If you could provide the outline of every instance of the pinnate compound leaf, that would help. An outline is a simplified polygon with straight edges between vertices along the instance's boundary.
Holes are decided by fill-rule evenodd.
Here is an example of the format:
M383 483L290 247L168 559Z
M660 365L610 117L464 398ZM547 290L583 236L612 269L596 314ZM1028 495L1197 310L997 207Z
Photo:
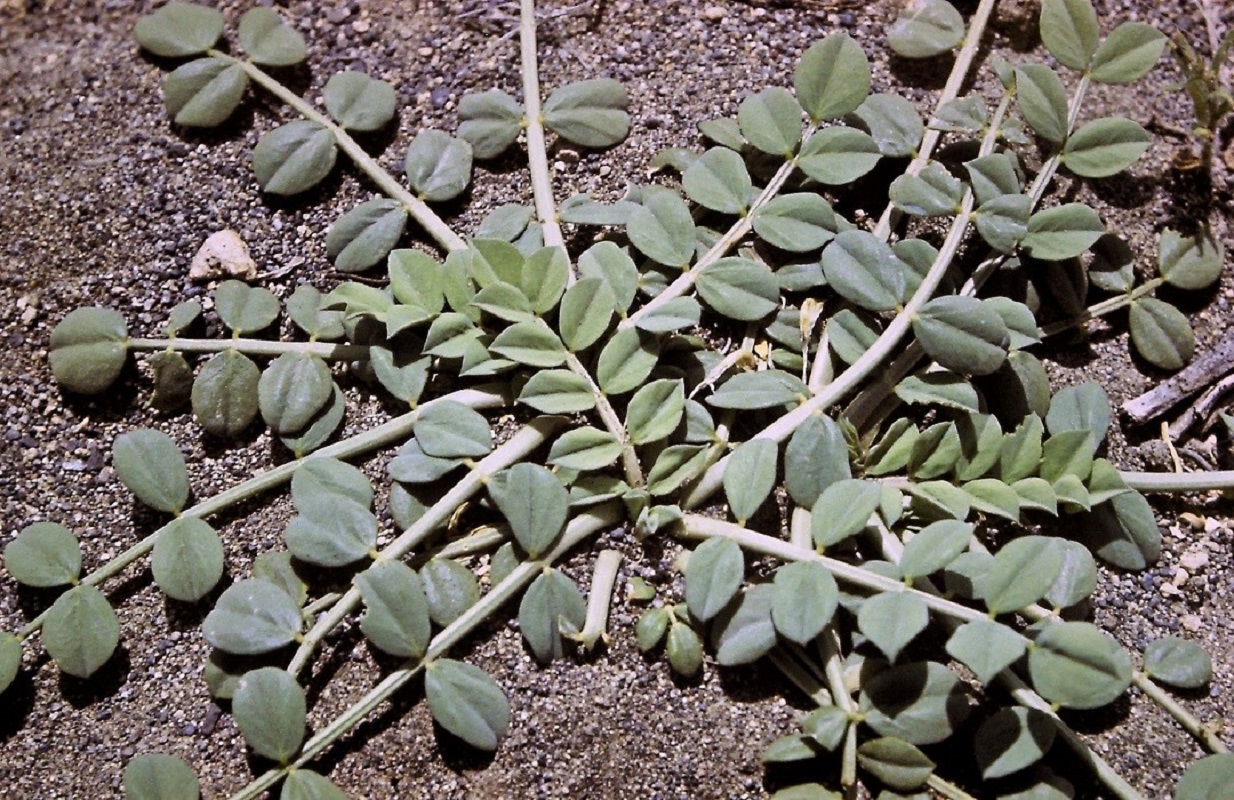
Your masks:
M135 36L140 46L154 55L167 58L190 56L204 52L213 46L222 34L224 26L224 16L214 9L194 3L170 2L153 13L140 17L135 26Z
M682 176L682 185L687 197L706 208L725 214L743 214L748 207L753 189L750 176L740 155L727 148L717 147L709 150L692 163Z
M1192 237L1185 237L1168 228L1161 235L1158 252L1158 271L1168 285L1187 290L1205 289L1219 279L1225 254L1223 244L1212 237L1202 234Z
M477 749L490 752L495 750L499 739L505 734L510 722L510 710L508 702L500 686L484 671L472 665L448 659L437 659L426 669L425 692L432 718L445 729Z
M867 682L859 699L859 706L866 723L880 735L898 737L913 744L933 744L948 738L967 718L969 708L963 686L956 675L942 664L931 662L915 662L884 669Z
M4 549L4 564L10 576L23 585L39 588L65 585L76 581L80 573L82 562L81 547L76 537L70 530L59 524L50 522L38 522L25 527Z
M206 431L215 436L232 437L239 435L255 418L259 409L258 394L260 371L250 358L234 350L228 350L213 356L202 366L193 384L191 399L194 415Z
M387 257L401 238L407 222L407 212L398 201L381 198L361 203L338 219L331 227L326 238L327 255L334 260L336 269L349 273L364 271L377 264Z
M434 202L450 200L463 193L471 179L472 161L472 148L466 141L452 137L439 130L429 129L421 132L414 138L407 151L405 162L405 170L410 183L421 199Z
M944 0L913 0L890 27L887 32L888 44L897 55L913 59L929 58L952 50L962 42L966 29L963 18L951 3Z
M1071 203L1034 213L1028 220L1028 232L1021 244L1024 250L1034 258L1047 261L1061 261L1079 256L1096 243L1106 232L1105 226L1095 211L1082 203Z
M297 754L304 739L307 719L305 693L290 673L277 667L265 667L248 672L240 681L232 699L232 712L246 742L257 754L280 763L287 763Z
M302 36L292 28L272 9L260 6L249 9L242 17L237 31L241 46L254 63L269 66L288 66L302 62L306 56L306 45Z
M678 195L669 191L657 191L644 198L642 205L631 213L627 228L630 241L639 251L656 262L669 266L679 267L687 264L693 256L695 247L695 226L688 206Z
M563 342L573 353L583 350L595 343L607 330L618 301L609 284L599 277L585 277L575 282L562 296L558 317L558 328Z
M361 630L372 643L383 651L400 658L419 659L423 657L431 636L431 627L427 601L420 578L410 567L398 560L384 560L376 563L356 576L355 583L368 610L360 621Z
M788 639L805 646L824 629L833 617L838 603L839 593L835 580L827 569L815 562L803 561L785 565L777 570L774 579L771 614L776 630Z
M1018 610L1043 598L1057 580L1063 566L1063 554L1059 540L1043 536L1024 536L1009 542L995 555L995 559L980 588L982 598L991 614L1002 614Z
M862 602L857 619L860 631L894 663L905 646L925 628L928 622L928 609L919 597L909 592L882 592Z
M1057 730L1053 719L1042 711L1022 707L1001 709L983 723L974 736L974 753L981 769L983 778L990 780L1011 774L1038 762L1052 746Z
M380 130L392 120L396 112L397 96L393 86L384 81L373 78L360 71L344 71L332 75L323 89L323 99L328 112L344 129L355 131L366 132Z
M200 800L200 787L197 777L192 768L180 758L164 753L143 753L132 758L125 766L123 772L123 787L125 800Z
M741 593L737 603L729 605L719 613L712 628L712 643L716 651L716 661L722 666L733 666L752 663L767 653L776 644L776 630L772 620L773 588L765 584L751 586Z
M853 112L868 96L871 84L871 71L869 61L855 40L845 32L830 35L809 47L803 55L794 75L794 83L797 99L806 112L816 121L831 120Z
M237 108L248 85L248 78L240 66L220 58L210 57L193 60L180 66L167 75L163 84L164 101L176 124L191 127L214 127L224 122Z
M1098 47L1099 33L1098 19L1090 0L1044 0L1041 11L1040 30L1043 42L1051 54L1061 63L1069 68L1082 71L1087 69Z
M869 134L854 128L843 126L832 126L819 131L810 136L802 147L796 163L806 175L826 185L844 185L852 182L870 172L881 158L881 153L876 142Z
M730 511L740 524L752 517L774 488L777 471L778 445L773 440L756 438L743 443L733 452L723 475L723 486Z
M990 374L1001 367L1006 358L1010 334L1001 316L992 308L975 298L957 295L949 295L936 298L925 304L912 322L913 331L927 353L943 366L954 371L980 375Z
M156 539L152 553L151 566L155 582L166 595L182 602L196 602L210 593L221 579L225 564L224 548L221 539L211 526L199 518L179 517L171 522Z
M564 634L582 630L586 615L586 602L574 581L558 570L553 569L539 575L524 594L519 606L519 628L537 660L545 664L563 656L565 651Z
M124 317L114 310L96 307L86 307L73 310L53 329L49 345L49 360L55 379L65 390L86 395L98 394L110 387L120 375L127 357L128 331Z
M819 548L833 545L862 531L881 503L881 486L878 482L845 478L834 481L822 490L812 508L812 530L815 543ZM786 469L791 469L791 464L786 464Z
M870 311L891 311L898 306L905 287L905 275L895 254L887 244L869 232L858 230L841 232L822 252L822 266L829 285L847 300Z
M113 465L120 480L144 505L168 513L180 513L189 497L189 487L187 471L183 456L169 435L152 429L141 429L124 433L117 437L113 445Z
M705 622L716 616L737 595L744 577L744 558L740 547L732 540L725 538L713 538L702 543L690 556L685 569L685 599L690 612L701 621Z
M306 191L316 185L331 172L337 157L337 148L333 133L319 123L307 120L297 120L278 127L264 135L253 150L253 166L259 184L264 191L280 195L291 195Z
M543 105L543 123L561 137L581 146L593 148L605 148L615 145L624 139L629 130L630 118L626 110L629 101L626 89L620 82L606 77L575 82L561 87L552 92Z
M773 156L791 157L800 139L802 128L802 108L791 93L780 87L770 87L746 98L739 107L737 120L744 138L754 147Z
M1103 83L1120 84L1135 81L1147 73L1157 62L1167 42L1166 37L1154 27L1145 23L1127 22L1118 26L1099 46L1092 61L1090 74L1093 80Z
M1138 353L1156 367L1167 370L1178 370L1190 360L1195 350L1195 336L1187 317L1173 305L1153 297L1145 297L1132 302L1129 314L1129 325L1132 341Z
M1046 65L1031 64L1016 68L1017 103L1024 120L1038 135L1056 145L1061 145L1068 136L1068 105L1066 89L1058 75Z
M491 89L480 93L468 93L463 96L458 107L460 122L458 133L460 137L471 144L475 158L486 160L498 156L514 143L522 129L523 110L517 101L507 93L498 89Z
M262 579L247 579L235 583L223 593L203 624L203 633L208 643L223 651L239 655L254 655L272 651L293 642L302 629L303 621L299 606L285 591L274 584Z
M885 737L867 741L859 746L857 752L858 763L880 781L892 789L904 792L912 791L923 786L932 773L935 765L926 755L913 745L895 737Z
M1204 649L1194 643L1177 637L1168 636L1151 642L1144 651L1143 670L1149 677L1172 686L1185 689L1197 689L1209 683L1212 677L1212 659Z
M416 438L427 455L442 458L475 458L487 455L492 448L492 437L488 423L480 413L456 401L443 399L426 405L416 422L414 430Z
M621 443L611 433L587 426L567 431L553 443L548 456L549 463L562 468L583 471L595 470L611 465L621 454Z
M752 221L753 229L758 236L775 247L792 252L807 252L821 247L833 238L839 230L835 214L829 203L819 195L812 193L794 193L779 196L759 208Z
M375 547L379 526L376 517L365 507L337 496L317 502L311 509L301 509L301 514L293 518L286 528L285 536L288 549L300 560L323 567L341 567L369 556Z
M94 586L79 584L58 597L47 613L41 635L45 649L62 671L77 678L88 678L110 659L119 642L120 630L118 618L105 596Z
M933 523L925 527L906 544L900 562L901 573L907 578L925 577L943 568L968 548L973 534L973 525L955 520L941 520Z
M963 184L957 179L938 161L929 161L919 174L904 174L892 182L889 192L892 203L903 212L917 216L939 216L954 215L958 209L963 195Z
M714 408L748 410L771 408L798 403L808 394L808 390L798 378L785 372L777 370L765 370L753 372L738 373L727 380L707 399L707 403Z
M1068 137L1062 156L1063 163L1073 172L1084 177L1097 178L1109 177L1130 167L1148 148L1151 143L1151 136L1137 123L1128 119L1116 117L1108 117L1089 122Z
M905 157L915 154L924 134L924 126L914 106L900 95L881 93L869 96L853 113L865 124L883 156L891 157Z
M763 318L777 309L780 301L779 282L769 268L763 263L739 257L726 257L709 264L697 274L696 287L699 295L710 307L724 316L742 321L753 321Z
M1047 700L1069 708L1089 709L1106 705L1121 696L1130 683L1131 673L1130 657L1119 644L1091 623L1070 621L1044 625L1037 630L1028 657L1029 672L1034 688Z
M966 623L954 632L948 640L946 646L947 653L970 668L981 682L989 684L1002 671L1018 660L1027 649L1028 640L1012 629L995 621L982 619Z
M348 795L338 788L334 783L324 776L309 769L297 768L292 770L285 780L279 794L279 800L348 800Z
M567 491L554 474L542 466L521 462L495 475L487 484L489 494L509 524L515 540L533 558L537 558L545 552L557 538L565 524L569 499Z
M446 627L480 599L480 587L474 574L459 562L448 558L434 557L421 568L420 575L428 604L429 615L433 622L442 627Z

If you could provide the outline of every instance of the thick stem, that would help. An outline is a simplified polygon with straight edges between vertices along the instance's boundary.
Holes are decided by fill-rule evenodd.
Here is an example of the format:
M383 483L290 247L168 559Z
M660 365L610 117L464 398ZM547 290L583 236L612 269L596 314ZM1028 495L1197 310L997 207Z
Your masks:
M291 769L305 765L366 718L370 713L418 675L426 662L440 657L513 598L545 568L552 565L574 547L603 528L617 523L621 517L620 504L609 502L588 509L569 523L558 545L542 559L521 563L502 581L433 638L421 663L392 672L341 715L321 729L305 743L300 755L293 764L267 771L234 795L231 800L254 800L288 774Z
M181 513L182 517L205 518L289 481L296 470L309 458L327 458L346 459L390 444L409 436L422 410L441 400L452 400L476 409L495 408L509 404L508 387L494 384L472 389L460 390L437 400L427 402L417 409L388 421L369 431L320 449L305 457L283 464L192 506ZM170 523L161 527L118 556L81 579L80 584L96 585L121 572L128 566L150 552L159 536L170 527ZM41 628L49 612L45 611L21 629L18 635L24 638Z
M252 80L290 106L305 118L327 128L334 137L339 147L369 179L373 181L383 193L403 205L411 216L446 250L464 250L468 245L428 205L405 188L371 156L342 128L251 62L233 57L225 53L211 49L206 54L240 67Z
M1191 473L1120 472L1121 476L1130 488L1141 492L1182 493L1234 489L1234 470Z
M936 104L936 109L955 99L959 95L980 45L997 0L981 0L970 21L967 34ZM943 132L927 127L917 154L906 170L906 174L915 175L925 168ZM901 214L890 202L885 209L874 231L875 235L884 240L888 239ZM998 126L993 130L997 132Z
M1151 680L1149 676L1135 669L1132 673L1132 683L1142 692L1166 711L1191 735L1212 754L1228 753L1229 749L1219 737L1214 729L1204 724L1161 687Z
M623 554L616 550L604 549L595 559L585 621L582 631L568 637L580 643L584 651L591 651L601 639L607 645L609 641L607 626L613 591L619 568L623 559Z
M378 553L378 560L392 560L404 557L450 519L456 509L478 492L494 474L523 459L564 426L568 420L561 417L539 417L518 431L507 441L479 462L412 525ZM346 592L303 638L286 670L296 677L307 664L316 648L361 602L359 588L353 587Z
M754 217L759 209L775 198L795 169L796 157L783 163L748 209L713 246L688 269L663 291L620 323L618 329L627 329L635 326L639 320L662 307L669 302L683 295L692 288L701 272L725 256L751 230ZM802 137L803 142L817 129L817 125L808 125Z
M535 6L534 0L520 0L520 25L519 32L524 101L526 117L526 139L529 167L536 210L543 230L544 242L547 246L562 247L564 242L553 195L541 106L537 53Z
M328 360L350 361L369 359L369 346L316 342L274 341L242 338L202 339L178 338L132 338L128 340L128 347L133 350L150 351L174 351L192 353L213 353L235 350L249 355L264 356L276 356L288 353L301 353L315 355Z
M645 480L638 457L624 424L611 404L608 398L595 381L588 370L573 353L567 353L566 362L569 369L587 382L595 402L597 411L608 432L616 438L621 446L621 460L627 483L633 488L643 487Z

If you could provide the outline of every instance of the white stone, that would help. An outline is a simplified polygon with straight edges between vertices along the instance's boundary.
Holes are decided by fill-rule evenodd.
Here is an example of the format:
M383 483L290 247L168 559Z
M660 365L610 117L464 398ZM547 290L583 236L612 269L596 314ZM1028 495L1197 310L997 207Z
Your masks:
M1209 561L1209 555L1204 549L1195 549L1186 551L1181 557L1180 562L1181 566L1187 570L1194 573L1207 565Z
M222 277L228 277L249 280L256 278L257 267L251 256L247 245L234 230L227 229L215 233L208 237L190 263L189 278L193 281L207 281Z
M1192 614L1183 616L1180 621L1183 628L1190 632L1196 632L1200 630L1203 625L1203 619L1197 615Z

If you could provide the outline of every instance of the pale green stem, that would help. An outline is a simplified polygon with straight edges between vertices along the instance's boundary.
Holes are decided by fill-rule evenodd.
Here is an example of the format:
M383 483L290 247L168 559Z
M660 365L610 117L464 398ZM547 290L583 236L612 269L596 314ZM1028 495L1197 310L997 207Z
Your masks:
M444 544L438 548L425 554L437 558L458 559L490 551L507 541L510 536L510 531L505 525L500 526L484 526L475 530L461 538Z
M635 326L639 320L662 307L669 302L683 295L692 288L701 272L725 256L751 230L754 217L759 209L775 198L796 167L796 157L783 163L748 209L706 253L662 292L617 325L619 330L628 329ZM818 127L812 124L807 126L803 138L804 142Z
M479 388L461 390L424 404L417 409L390 420L369 431L320 449L302 458L282 464L182 511L181 517L205 518L289 481L296 470L309 458L326 458L347 459L392 443L409 436L420 413L434 404L446 400L452 400L476 409L498 408L509 403L508 390L504 385L487 385ZM167 523L127 550L81 579L80 584L96 585L118 574L131 564L149 553L160 535L173 524ZM18 635L24 638L41 628L49 612L45 611L20 630Z
M277 356L288 353L299 353L317 355L326 360L368 360L370 348L364 345L354 345L319 342L276 341L240 338L206 339L177 338L131 338L126 343L131 350L154 351L172 351L192 353L214 353L235 350L249 355L264 356Z
M1030 207L1034 208L1040 202L1062 159L1062 145L1058 145L1059 150L1044 162L1041 169L1036 175L1028 193L1031 201ZM1068 135L1073 130L1083 104L1086 93L1090 83L1090 78L1086 73L1081 79L1071 100L1068 112Z
M542 116L537 55L535 5L534 0L520 0L520 38L521 68L526 119L526 139L529 167L536 210L543 229L544 241L546 246L562 247L564 242L553 195Z
M949 76L936 104L936 110L958 97L980 45L997 0L981 0L970 21L966 37L957 55ZM907 175L916 175L925 167L942 136L942 131L927 127L917 154L906 170ZM885 242L900 217L899 210L889 203L882 214L873 233ZM1001 122L992 129L997 132Z
M450 519L455 510L477 493L494 474L523 459L567 424L564 417L538 417L518 431L508 440L480 461L413 524L378 553L377 560L394 560L404 557ZM303 638L286 670L294 676L298 676L321 641L343 621L361 602L361 594L358 588L352 587L339 600L313 627Z
M780 647L775 647L767 655L772 664L815 704L819 706L832 705L832 697L826 688L797 659Z
M1040 336L1045 337L1052 336L1064 331L1074 328L1130 305L1139 299L1150 294L1165 283L1164 278L1158 277L1149 280L1125 294L1112 297L1088 307L1081 315L1067 319L1056 321L1040 328Z
M1058 732L1075 754L1093 770L1094 774L1115 796L1124 800L1142 800L1142 795L1106 762L1090 749L1086 743L1060 718L1054 706L1039 695L1008 668L999 672L997 679L1019 704L1045 713L1052 718ZM879 544L886 559L898 564L903 553L903 545L886 526L879 523ZM918 578L915 582L926 593L937 597L940 593L929 578ZM943 619L943 624L953 632L958 626L955 619ZM983 549L983 545L974 538L973 549ZM1052 616L1044 609L1040 610L1047 616Z
M966 234L973 203L971 192L966 192L961 211L956 217L935 261L911 298L874 343L859 359L833 381L799 406L759 432L756 436L782 442L809 417L822 412L854 390L887 359L910 329L912 320L928 300L933 297ZM703 477L684 495L682 507L695 508L704 501L719 487L728 456L707 470Z
M206 54L240 67L254 82L266 89L307 119L321 125L330 131L342 151L352 159L358 169L377 185L380 190L403 206L417 223L445 250L463 250L468 245L422 200L414 195L403 186L358 144L343 128L249 61L235 58L225 53L211 49Z
M633 488L643 487L645 480L638 457L624 424L611 404L607 396L596 383L590 372L572 352L566 354L566 364L571 371L586 381L595 401L597 411L606 428L619 441L621 448L621 460L627 483Z
M582 631L567 637L579 642L584 651L591 651L601 639L607 645L609 641L607 626L613 591L619 568L623 559L623 554L616 550L604 549L595 559L585 621Z
M426 663L440 657L511 600L544 569L563 557L568 551L604 527L616 524L621 519L621 509L618 503L610 502L589 508L570 521L558 545L542 559L521 563L502 581L433 638L421 663L394 671L376 685L358 701L309 739L294 763L267 771L234 795L231 800L254 800L288 774L292 769L303 766L361 722L375 709L418 675Z
M793 510L790 522L790 542L795 546L805 550L813 548L813 539L811 513L809 509L797 505Z
M848 714L852 720L859 711L859 707L849 693L844 680L839 637L833 618L824 630L818 640L819 654L827 684L836 705ZM857 724L850 720L847 731L841 765L841 785L850 797L856 786L857 750L856 732Z
M342 597L342 593L334 592L323 596L305 606L302 610L302 614L306 619L311 620L318 613L334 605Z
M1234 489L1234 470L1192 473L1120 472L1120 475L1130 488L1143 492L1168 492L1181 493Z
M1132 670L1132 683L1142 692L1166 711L1191 735L1205 747L1210 753L1217 754L1230 752L1228 747L1218 736L1214 727L1203 723L1147 675L1139 670Z

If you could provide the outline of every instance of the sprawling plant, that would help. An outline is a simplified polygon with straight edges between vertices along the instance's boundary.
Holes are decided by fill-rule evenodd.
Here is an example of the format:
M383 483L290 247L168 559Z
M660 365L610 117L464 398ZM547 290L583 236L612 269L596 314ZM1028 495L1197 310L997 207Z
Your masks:
M1151 26L1124 22L1104 36L1089 0L1045 0L1041 36L1057 65L996 63L1000 97L959 96L994 3L983 0L968 24L943 0L919 1L889 31L892 49L909 58L959 51L940 104L925 117L898 94L871 94L871 69L860 44L833 33L806 49L788 87L770 86L745 98L736 117L703 121L708 150L668 149L654 160L681 180L635 187L614 204L577 194L557 203L547 163L547 133L581 147L608 148L628 135L627 92L609 78L561 85L541 105L532 0L521 0L522 101L495 89L462 98L458 131L420 130L407 150L405 179L386 173L350 134L385 127L396 115L396 93L387 83L353 71L332 76L322 91L323 113L266 72L304 59L305 42L269 8L249 10L237 29L244 58L217 50L225 19L207 7L172 3L138 22L137 40L150 54L188 60L166 76L163 97L177 125L214 126L229 118L253 83L302 116L262 136L251 157L259 185L270 194L300 194L330 174L340 152L355 163L378 195L340 217L325 240L340 272L385 266L388 285L349 280L327 290L300 285L283 306L269 290L230 280L215 289L213 311L231 338L188 338L203 306L177 305L159 338L133 338L119 312L87 307L68 314L51 335L50 365L65 391L97 395L116 382L131 352L147 352L158 408L190 408L208 435L226 438L264 423L294 457L216 496L194 502L182 453L166 433L139 429L116 437L112 459L120 481L168 522L131 549L84 577L75 534L52 521L31 524L4 549L7 572L25 586L70 587L23 629L0 639L0 688L12 681L35 634L62 672L87 678L111 658L122 631L100 584L147 556L158 588L190 604L213 596L224 571L224 548L208 517L289 482L296 513L284 530L285 551L260 554L249 575L224 589L203 622L210 692L230 708L249 748L274 764L235 796L251 799L282 782L281 798L342 797L310 763L409 681L421 680L433 719L474 748L496 749L511 720L503 689L480 668L446 657L452 646L517 597L519 626L532 656L544 663L603 641L620 553L597 556L588 597L557 565L575 547L605 529L627 524L638 537L698 543L685 561L683 596L632 584L631 602L647 603L634 631L641 650L662 652L678 674L768 658L817 705L794 734L771 743L763 755L775 785L786 761L815 765L816 782L780 787L777 798L839 798L863 782L891 797L932 789L952 798L971 796L933 762L930 748L950 739L973 752L981 797L1067 798L1071 786L1042 763L1056 741L1075 751L1115 797L1140 796L1059 718L1058 710L1104 707L1135 685L1214 753L1189 768L1175 791L1183 800L1210 797L1234 778L1226 743L1161 686L1200 687L1211 678L1210 658L1193 642L1167 637L1135 659L1107 634L1069 613L1096 589L1096 557L1126 571L1145 568L1162 546L1144 491L1190 491L1231 485L1230 473L1168 475L1122 472L1100 455L1112 416L1104 390L1091 382L1052 394L1034 349L1050 334L1128 305L1133 344L1152 364L1178 368L1195 344L1185 317L1150 293L1161 284L1200 290L1217 280L1224 255L1212 240L1162 233L1155 276L1136 286L1132 252L1085 203L1042 204L1056 170L1097 179L1128 169L1149 147L1149 134L1128 118L1082 119L1089 83L1130 83L1150 71L1165 43ZM307 738L303 674L326 635L353 618L372 645L402 662L349 709ZM500 205L466 238L432 209L466 191L475 163L500 156L524 142L535 203ZM123 780L129 798L198 797L193 769L169 755L145 754L128 763ZM329 444L347 408L339 379L376 384L409 410L362 434ZM369 480L345 459L387 447L392 536L384 537ZM853 186L890 198L882 216L860 225L831 204ZM304 581L305 566L348 570L350 589L326 594ZM564 247L563 226L597 227L595 243L576 253ZM446 255L401 247L413 220ZM259 339L284 312L304 337ZM486 410L517 410L517 429L495 432ZM888 187L869 175L884 160L904 167ZM1086 307L1090 284L1115 296ZM479 555L489 572L486 592L473 568ZM1060 68L1078 77L1069 97ZM738 345L716 350L720 332Z

